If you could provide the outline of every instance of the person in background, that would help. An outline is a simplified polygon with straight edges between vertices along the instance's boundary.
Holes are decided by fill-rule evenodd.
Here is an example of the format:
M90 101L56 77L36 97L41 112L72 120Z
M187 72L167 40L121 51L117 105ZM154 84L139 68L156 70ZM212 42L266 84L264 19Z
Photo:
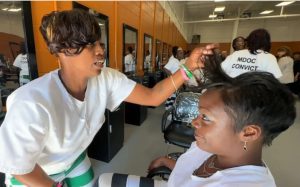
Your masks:
M221 51L221 57L223 61L227 58L228 54L228 52L226 51Z
M146 50L145 56L144 67L144 68L146 72L150 70L151 62L151 55L149 50Z
M19 70L19 82L20 86L27 84L29 82L30 82L29 66L28 62L28 58L25 47L25 43L23 41L20 45L20 53L16 58L13 63L13 66L17 67Z
M181 47L175 46L172 49L172 55L169 59L168 63L163 68L167 75L170 76L176 72L180 69L180 65L181 65L180 61L183 57L183 52ZM176 93L174 93L166 100L165 105L165 110L170 110L168 109L172 108L176 98ZM180 60L178 59L178 55L179 53Z
M132 72L133 70L134 58L132 52L133 54L133 48L130 46L127 48L126 55L124 58L125 71L124 71L125 73Z
M298 52L294 52L293 54L294 64L293 68L295 80L295 82L299 82L300 80L300 52L296 51Z
M277 50L278 62L279 67L282 73L282 77L279 78L279 81L284 84L286 84L289 88L289 84L292 84L294 81L294 74L293 69L294 61L291 56L292 54L292 52L290 48L286 46L282 46Z
M276 78L281 78L282 74L278 65L276 57L270 53L271 43L271 39L270 35L268 31L264 29L257 29L252 31L247 38L247 43L248 49L239 50L234 52L225 59L221 64L222 69L231 77L235 77L243 73L249 72L260 71L264 71L272 73Z
M236 37L232 42L232 48L235 50L233 51L237 51L241 50L246 49L246 41L244 37L240 36Z
M69 187L76 187L81 186L90 187L94 186L97 176L94 176L90 161L86 153L87 148L105 121L104 113L106 109L113 111L124 101L141 105L152 106L158 106L164 101L184 83L184 77L180 71L156 84L153 88L148 88L129 79L119 71L103 66L105 56L104 51L100 45L101 37L101 30L95 16L83 10L74 9L63 11L54 11L42 17L40 30L49 51L57 57L61 67L38 78L19 88L10 95L7 100L7 112L4 120L0 128L0 172L6 174L6 185L13 187L61 187L63 182ZM186 63L187 68L191 71L199 67L203 67L203 56L211 54L212 45L208 45L206 49L202 48L195 49Z

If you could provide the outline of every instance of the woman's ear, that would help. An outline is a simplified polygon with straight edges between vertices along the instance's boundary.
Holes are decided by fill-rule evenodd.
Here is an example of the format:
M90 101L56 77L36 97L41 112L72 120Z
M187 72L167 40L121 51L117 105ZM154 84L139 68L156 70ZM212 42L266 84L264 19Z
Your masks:
M240 133L240 137L241 141L245 142L249 142L254 141L260 138L262 134L262 129L258 125L254 125L255 124L251 125L248 125L244 127Z

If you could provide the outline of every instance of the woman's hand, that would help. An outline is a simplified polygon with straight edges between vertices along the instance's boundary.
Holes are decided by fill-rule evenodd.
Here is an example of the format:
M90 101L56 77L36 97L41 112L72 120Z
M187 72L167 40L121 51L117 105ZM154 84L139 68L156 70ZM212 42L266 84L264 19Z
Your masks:
M195 69L199 69L204 67L205 57L205 56L214 54L213 53L212 49L217 48L220 46L217 44L210 44L205 47L203 48L204 47L195 48L192 52L188 59L187 60L185 64L188 68L190 71L194 71Z
M148 168L148 171L150 171L155 168L157 168L161 166L163 166L167 167L172 170L174 167L176 163L176 161L172 159L168 158L164 156L157 158L151 162Z

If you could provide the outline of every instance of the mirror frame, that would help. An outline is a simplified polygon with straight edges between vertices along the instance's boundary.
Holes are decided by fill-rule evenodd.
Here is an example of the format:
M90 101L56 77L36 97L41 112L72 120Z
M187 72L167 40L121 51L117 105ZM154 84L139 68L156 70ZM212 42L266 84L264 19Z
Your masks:
M143 70L146 71L145 67L144 69L145 64L144 64L146 56L146 49L145 51L146 47L146 38L152 39L151 40L151 46L149 46L149 49L151 49L151 54L150 52L151 58L150 63L150 67L152 67L152 63L153 59L152 58L153 54L152 56L153 50L153 37L151 35L144 33L144 46L143 50L144 48L143 53ZM149 73L149 68L148 71Z
M36 59L35 45L32 19L31 8L31 2L29 1L21 1L22 5L22 10L23 8L22 15L23 22L24 36L24 40L26 51L28 55L29 74L30 74L31 81L37 78L38 78L38 71Z
M106 62L106 67L109 67L110 62L109 59L109 17L101 13L100 13L97 11L93 9L83 5L77 2L72 1L74 2L72 2L73 10L74 8L81 9L82 9L86 11L90 11L88 10L91 9L93 10L98 14L94 16L100 19L104 20L105 25L106 39L105 54L107 55L105 56ZM102 38L102 34L101 32L101 36Z
M133 27L130 26L124 23L123 26L123 48L122 52L123 50L122 57L122 72L125 73L125 56L126 52L125 43L125 29L131 30L132 31L136 33L136 45L135 52L136 50L135 59L136 59L135 63L135 67L137 67L137 63L138 63L137 60L138 58L137 57L138 41L138 30ZM134 70L136 71L137 68Z

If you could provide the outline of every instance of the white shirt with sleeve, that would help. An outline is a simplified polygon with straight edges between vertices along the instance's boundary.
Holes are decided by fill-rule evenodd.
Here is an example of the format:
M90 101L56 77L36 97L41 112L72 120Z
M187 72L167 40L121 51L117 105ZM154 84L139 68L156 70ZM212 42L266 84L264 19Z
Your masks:
M132 91L136 84L135 82L129 79L123 74L111 68L103 68L100 75L89 79L85 95L84 101L77 100L68 93L58 76L58 70L53 71L19 88L8 97L7 104L7 114L0 128L0 172L11 174L21 175L31 172L36 164L39 164L48 175L59 173L69 168L76 159L89 145L98 131L102 126L105 120L104 112L106 108L112 111L118 107L122 101L124 101Z
M127 54L125 57L124 61L125 67L125 72L127 72L134 71L133 67L134 63L133 56L132 54Z
M224 60L221 64L222 69L231 77L235 77L241 74L252 71L263 71L271 73L277 78L281 78L282 74L276 60L275 56L269 53L265 52L261 50L257 50L258 54L255 55L250 53L248 49L244 49L244 50L235 51Z
M163 67L165 68L171 72L173 74L180 68L180 64L181 65L179 60L177 59L172 55L169 60L168 63Z
M22 85L27 83L30 82L29 75L28 59L27 54L19 54L16 58L13 63L13 66L20 68L19 78L20 76L19 80L21 84Z
M218 171L209 177L205 178L200 177L193 175L193 173L205 160L211 156L211 153L206 152L197 147L196 143L193 142L189 150L185 153L179 157L173 170L169 178L168 183L168 187L207 187L276 187L274 179L270 171L267 167L257 166L251 165L236 167Z
M279 81L284 84L293 83L294 81L294 73L293 71L294 61L291 57L287 56L283 57L281 57L278 61L279 68L280 68L282 73L282 77L279 78Z

